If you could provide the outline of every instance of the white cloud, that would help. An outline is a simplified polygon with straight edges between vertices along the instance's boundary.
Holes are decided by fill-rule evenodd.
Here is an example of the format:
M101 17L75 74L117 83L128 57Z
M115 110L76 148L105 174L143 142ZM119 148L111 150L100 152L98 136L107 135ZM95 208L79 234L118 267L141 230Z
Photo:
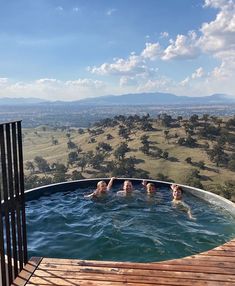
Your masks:
M48 84L56 83L60 82L56 79L48 78L44 78L42 79L36 80L36 83L39 84Z
M165 31L160 33L160 38L168 38L169 37L169 33Z
M137 91L144 92L154 92L159 91L166 92L168 91L170 86L171 86L172 82L169 78L163 77L162 77L158 79L150 79L145 82L142 83L138 86Z
M56 11L62 12L64 10L62 6L58 6L57 8L56 6Z
M146 59L154 60L158 58L160 56L161 52L160 44L158 43L146 43L145 45L145 49L142 51L141 56Z
M125 76L123 76L121 77L119 82L120 86L124 87L127 86L135 86L137 85L137 81L135 77Z
M222 8L228 5L232 4L233 1L231 0L205 0L204 7Z
M111 16L113 13L117 11L117 9L111 8L113 9L109 9L106 13L107 16Z
M190 79L191 78L187 77L179 83L179 85L184 87L189 83Z
M89 71L94 74L103 75L130 75L142 73L146 71L146 67L140 57L134 54L131 54L127 60L126 60L122 58L114 59L114 62L110 64L108 63L104 63L98 67L94 66L95 67L88 67L88 71Z
M200 78L204 76L204 71L202 67L200 67L197 69L196 70L192 75L192 77L191 75L192 79L195 79Z
M2 85L8 83L8 78L0 78L0 85Z
M85 78L86 79L80 79L67 81L66 80L65 85L68 86L83 88L93 88L97 89L105 87L105 85L102 81L89 79Z
M131 77L135 76L138 77L150 77L154 75L158 70L158 68L153 68L149 65L148 65L147 61L153 61L158 58L160 58L160 47L159 43L146 43L143 51L137 56L135 52L131 52L129 57L127 59L121 58L114 58L112 63L104 63L99 66L88 67L87 70L93 74L102 75L120 76Z
M197 46L197 41L196 43L197 36L195 32L190 30L187 36L183 35L177 35L177 36L175 41L171 39L170 41L170 45L164 50L162 58L163 60L180 59L191 59L197 57L199 54L199 50Z
M235 50L235 4L233 1L205 0L205 6L208 7L218 8L219 11L214 21L207 23L203 23L201 29L202 35L198 42L203 52L211 52L216 55L216 53L226 50Z
M67 81L63 81L55 79L49 79L45 78L29 82L9 82L1 87L0 92L0 97L5 97L6 95L10 97L22 97L22 95L25 97L33 97L31 96L52 100L73 100L103 95L106 93L106 88L107 86L104 82L85 78L81 79Z

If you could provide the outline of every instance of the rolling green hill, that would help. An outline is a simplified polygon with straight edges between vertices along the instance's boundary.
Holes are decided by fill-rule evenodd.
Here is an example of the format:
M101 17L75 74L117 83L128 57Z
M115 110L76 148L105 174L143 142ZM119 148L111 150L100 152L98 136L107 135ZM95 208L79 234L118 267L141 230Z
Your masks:
M194 116L187 120L182 118L174 119L166 115L153 119L148 116L131 116L127 117L119 116L101 121L90 129L62 128L51 128L47 126L43 126L33 129L23 129L24 139L23 144L24 148L25 172L27 176L47 177L53 181L53 176L61 172L52 164L65 164L66 172L61 179L76 179L76 176L72 177L73 171L78 171L80 177L90 178L95 177L109 177L113 175L131 177L148 177L154 179L168 180L204 188L219 193L226 184L233 184L232 180L234 176L235 166L235 143L234 118L218 118L205 116L201 118ZM42 157L49 164L45 170L40 169L34 159L38 156ZM123 142L127 145L127 150L118 158L117 154ZM214 150L217 145L221 146L219 150ZM144 136L146 150L143 149ZM215 154L221 149L221 153ZM32 163L30 169L29 162ZM81 167L84 162L85 166Z

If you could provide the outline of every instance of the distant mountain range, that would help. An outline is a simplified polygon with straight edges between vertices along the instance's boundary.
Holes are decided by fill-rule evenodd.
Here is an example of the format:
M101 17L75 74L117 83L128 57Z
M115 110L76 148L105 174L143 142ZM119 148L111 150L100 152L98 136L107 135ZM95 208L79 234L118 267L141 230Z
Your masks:
M214 94L210 96L199 97L177 96L173 94L167 93L139 93L135 94L127 94L116 96L111 95L109 96L96 97L96 98L85 99L78 101L80 104L105 105L175 105L190 104L190 105L194 104L198 105L199 104L224 104L235 103L235 99L227 95L223 94Z
M0 106L7 105L36 105L40 104L59 105L85 105L100 106L104 105L108 106L117 105L197 105L204 104L202 105L231 104L235 104L235 97L232 97L225 94L215 94L208 96L200 97L178 96L168 93L137 93L135 94L127 94L116 96L113 95L97 97L79 100L70 102L66 101L48 101L37 98L4 98L0 99Z
M12 98L7 97L3 98L0 98L0 106L11 105L32 105L41 103L45 102L49 102L48 101L38 98L23 98L25 97L19 98Z

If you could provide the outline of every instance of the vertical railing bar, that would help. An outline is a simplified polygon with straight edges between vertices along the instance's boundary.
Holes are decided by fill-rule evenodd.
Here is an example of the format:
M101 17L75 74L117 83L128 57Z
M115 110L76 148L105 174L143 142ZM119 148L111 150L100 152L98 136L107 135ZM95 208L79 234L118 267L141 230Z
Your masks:
M9 204L10 213L11 221L12 241L12 249L14 268L14 278L16 278L18 274L17 255L17 251L16 232L15 211L15 204L14 199L15 201L13 187L13 182L12 157L11 137L11 131L10 124L6 124L6 133L7 153L7 163L8 175L9 193L10 197Z
M22 219L23 233L23 240L24 258L24 263L25 265L28 261L27 244L26 221L25 210L24 186L24 180L23 161L23 153L22 140L21 121L18 121L17 124L18 141L19 161L19 168L20 174L19 172L20 178L20 188L21 208Z
M12 137L13 149L16 151L14 152L13 153L14 175L15 190L16 202L16 210L17 226L18 246L18 254L19 258L20 270L24 269L23 268L23 258L22 239L22 234L21 219L20 206L21 204L19 194L19 176L18 163L17 144L17 138L16 127L16 123L12 123Z
M6 271L5 254L4 239L4 235L3 218L2 200L2 193L3 191L0 184L0 249L1 263L1 267L2 285L7 285L6 278ZM3 136L3 126L0 126L0 138L4 137ZM0 150L0 154L1 156L1 152ZM2 175L1 173L0 175ZM3 179L3 176L2 177Z
M11 251L11 247L10 243L11 239L10 231L9 216L8 188L7 180L6 163L5 146L5 142L4 127L0 125L1 132L0 132L2 136L0 138L1 157L2 173L3 185L4 205L5 220L6 238L6 244L7 256L8 268L8 272L9 284L13 283L12 282L12 263L11 259L12 259Z

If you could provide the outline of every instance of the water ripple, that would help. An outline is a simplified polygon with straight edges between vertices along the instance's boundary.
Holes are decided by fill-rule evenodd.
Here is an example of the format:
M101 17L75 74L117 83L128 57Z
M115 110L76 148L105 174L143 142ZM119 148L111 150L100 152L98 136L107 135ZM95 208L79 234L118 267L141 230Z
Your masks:
M136 198L116 198L115 193L105 200L95 201L83 199L83 193L90 190L77 190L72 192L56 193L50 196L42 197L36 201L27 202L26 208L28 232L29 255L36 256L89 259L146 262L166 260L190 255L210 249L230 239L235 236L235 222L233 217L225 211L221 209L189 195L185 197L186 203L190 205L197 220L193 221L188 218L186 213L172 207L169 199L168 190L162 190L161 201L155 199L150 201L143 195Z

